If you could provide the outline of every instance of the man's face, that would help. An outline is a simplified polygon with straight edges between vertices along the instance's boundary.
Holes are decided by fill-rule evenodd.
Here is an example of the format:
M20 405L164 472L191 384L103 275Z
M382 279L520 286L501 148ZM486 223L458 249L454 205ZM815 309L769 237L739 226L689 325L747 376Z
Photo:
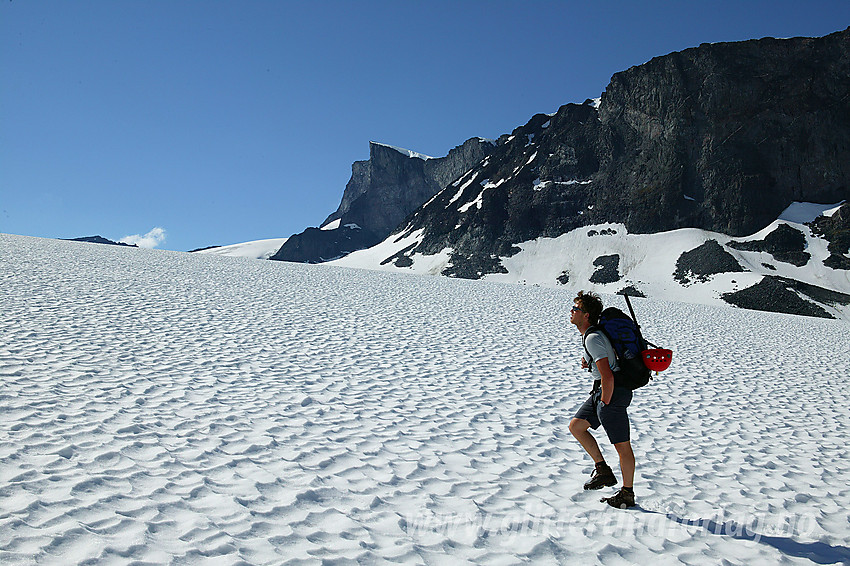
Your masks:
M579 302L575 302L571 310L571 323L578 326L583 322L586 315Z

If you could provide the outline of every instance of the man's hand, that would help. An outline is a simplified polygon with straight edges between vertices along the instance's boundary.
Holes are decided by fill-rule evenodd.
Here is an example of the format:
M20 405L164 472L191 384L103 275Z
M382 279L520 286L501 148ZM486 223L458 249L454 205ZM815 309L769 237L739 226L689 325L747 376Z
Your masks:
M606 357L600 359L595 362L602 378L601 383L602 394L601 399L604 404L609 404L613 395L614 385L614 376Z
M589 368L589 365L587 361L584 357L582 357L581 362L581 367L582 369L586 369Z

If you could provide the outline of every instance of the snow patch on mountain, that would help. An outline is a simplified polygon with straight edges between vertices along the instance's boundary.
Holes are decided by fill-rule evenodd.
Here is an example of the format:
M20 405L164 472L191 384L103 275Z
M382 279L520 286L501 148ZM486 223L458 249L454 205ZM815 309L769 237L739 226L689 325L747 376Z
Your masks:
M288 238L275 238L271 239L258 240L201 250L193 253L204 255L216 255L230 257L234 257L258 259L268 259L276 253Z
M424 154L406 149L391 145L372 141L371 143L380 146L389 148L399 152L411 158L415 158L425 160L430 160L435 158Z
M826 204L797 202L793 203L781 213L778 219L797 224L804 224L814 221L818 216L822 215L831 217L841 206L845 201L834 204Z
M536 178L533 183L533 190L538 191L542 190L549 186L554 185L563 185L567 186L572 185L587 185L592 183L592 180L579 180L575 179L566 181L553 181L549 180L543 181L539 178Z
M427 255L410 251L422 242L424 230L416 230L411 232L394 235L377 245L367 249L356 251L342 258L328 263L332 265L362 269L382 271L401 271L424 275L440 275L443 270L451 265L452 248L447 248L436 254Z
M486 190L498 187L507 180L503 179L495 183L491 182L490 179L485 179L480 182L481 187L482 187L476 198L459 207L459 212L464 213L468 211L473 206L480 210L483 204L483 195ZM463 189L460 190L457 196L458 196L462 193Z
M448 205L450 205L457 201L463 194L466 188L470 186L474 182L480 172L475 171L471 177L461 185L456 193L449 202ZM452 186L457 186L461 180L471 173L471 171L465 175L458 180L453 183ZM439 193L431 199L432 201L441 193Z

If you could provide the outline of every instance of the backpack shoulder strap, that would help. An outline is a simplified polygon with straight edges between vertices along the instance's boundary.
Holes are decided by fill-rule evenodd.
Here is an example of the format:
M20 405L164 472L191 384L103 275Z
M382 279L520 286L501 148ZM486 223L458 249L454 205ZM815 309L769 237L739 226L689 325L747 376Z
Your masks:
M585 352L587 361L589 365L593 363L593 358L587 349L586 344L587 337L591 334L600 332L602 329L595 325L593 325L585 332L582 338L582 342L583 348ZM591 371L589 367L588 371Z

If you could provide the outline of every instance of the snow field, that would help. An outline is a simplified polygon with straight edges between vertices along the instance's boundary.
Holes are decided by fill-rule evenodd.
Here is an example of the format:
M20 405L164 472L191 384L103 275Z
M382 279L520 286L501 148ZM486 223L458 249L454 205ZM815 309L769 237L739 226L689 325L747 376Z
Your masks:
M674 349L673 366L636 394L631 410L639 509L621 512L598 503L602 493L581 491L592 464L568 433L568 422L590 388L590 377L579 370L580 338L568 321L573 292L563 290L86 244L0 235L0 564L214 563L219 564L432 564L580 564L654 563L800 564L850 562L850 460L847 447L850 347L846 322L642 299L632 301L649 340ZM596 436L619 477L615 454L601 433Z

